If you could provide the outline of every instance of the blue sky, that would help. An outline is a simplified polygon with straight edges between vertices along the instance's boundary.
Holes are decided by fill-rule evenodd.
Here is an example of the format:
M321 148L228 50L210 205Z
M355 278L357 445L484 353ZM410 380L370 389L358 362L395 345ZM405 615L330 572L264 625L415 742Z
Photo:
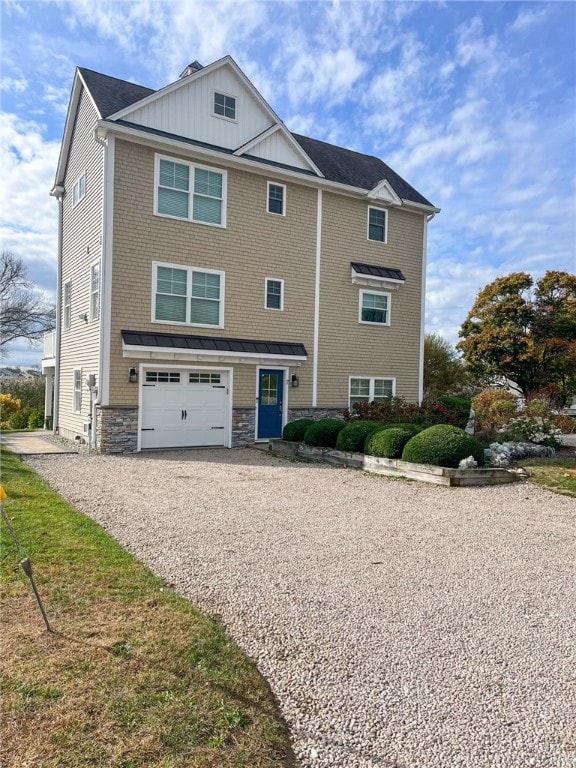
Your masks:
M576 2L396 2L360 0L269 1L125 0L57 2L1 0L2 67L0 77L2 103L1 246L23 257L36 284L52 299L56 282L57 206L48 193L52 185L75 66L82 66L157 89L176 79L183 68L194 59L206 64L230 53L291 130L380 157L443 211L429 225L427 302L427 329L456 342L459 328L480 289L497 276L525 270L537 278L549 268L576 272ZM38 365L41 351L17 344L4 364Z

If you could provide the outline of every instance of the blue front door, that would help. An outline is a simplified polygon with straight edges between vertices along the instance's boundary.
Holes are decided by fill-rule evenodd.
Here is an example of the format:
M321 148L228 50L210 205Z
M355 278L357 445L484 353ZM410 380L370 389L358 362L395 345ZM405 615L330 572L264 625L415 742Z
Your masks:
M277 438L282 436L283 416L283 385L284 371L272 369L260 369L258 387L258 412L257 439Z

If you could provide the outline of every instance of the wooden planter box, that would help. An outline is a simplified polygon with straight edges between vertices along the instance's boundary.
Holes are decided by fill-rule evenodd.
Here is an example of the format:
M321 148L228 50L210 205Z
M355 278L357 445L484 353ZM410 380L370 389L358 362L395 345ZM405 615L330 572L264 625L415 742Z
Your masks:
M407 462L397 459L390 459L366 455L359 453L349 453L326 448L308 446L304 444L275 439L270 441L269 449L273 454L329 463L338 466L349 467L380 475L403 477L444 486L479 486L505 484L524 479L525 475L522 471L517 471L499 468L455 469Z

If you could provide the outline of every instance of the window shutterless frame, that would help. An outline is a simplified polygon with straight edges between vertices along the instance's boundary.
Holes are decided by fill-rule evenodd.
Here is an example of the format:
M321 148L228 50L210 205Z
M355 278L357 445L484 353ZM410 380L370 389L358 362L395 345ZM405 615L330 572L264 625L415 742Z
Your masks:
M227 172L223 169L192 163L176 157L155 154L154 215L221 228L226 228Z
M368 206L367 223L367 240L374 242L387 243L387 235L388 213L386 209L379 208Z
M396 386L396 381L395 377L356 376L349 376L349 409L352 409L355 402L372 402L395 396Z
M391 294L387 293L361 289L359 292L359 323L364 324L389 327L391 323Z
M283 310L284 295L284 282L282 279L274 278L265 278L265 308L270 310L281 311Z
M268 181L267 184L267 192L266 209L267 213L275 215L284 216L286 215L286 185Z
M95 262L90 267L90 284L89 307L89 318L91 322L98 319L100 315L100 262Z
M235 122L237 118L237 97L224 93L220 91L213 91L213 112L214 116L223 118Z
M72 192L72 206L73 208L85 197L86 193L86 172L84 171L76 180L73 185Z
M72 290L72 281L68 281L64 283L63 290L63 326L64 330L69 330L71 327L71 312Z
M77 414L81 413L82 399L82 368L75 368L73 371L73 404L72 411Z
M213 328L224 328L225 272L199 267L190 267L182 265L154 261L152 265L152 312L151 319L152 323Z

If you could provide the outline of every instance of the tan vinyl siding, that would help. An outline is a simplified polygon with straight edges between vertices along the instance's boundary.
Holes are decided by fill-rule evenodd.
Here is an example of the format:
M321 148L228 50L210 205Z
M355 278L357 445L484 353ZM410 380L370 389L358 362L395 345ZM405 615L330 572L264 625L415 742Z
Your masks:
M82 433L82 424L89 419L90 401L88 389L83 385L81 414L73 414L73 373L75 368L82 368L83 381L90 373L97 374L99 357L99 320L90 321L90 269L92 264L101 259L102 209L103 187L103 147L94 140L93 132L96 114L88 95L83 90L79 103L64 182L65 192L63 204L62 283L72 282L71 325L70 330L61 330L59 429L62 435L72 437ZM73 186L82 173L86 173L86 193L84 198L73 208ZM78 317L85 312L88 316L88 323Z
M424 216L393 208L389 209L388 240L386 244L367 240L367 202L328 193L323 195L323 209L320 326L318 406L345 406L348 401L348 376L396 377L396 393L414 401L418 400L418 369L419 361L423 232ZM407 282L398 291L391 291L391 326L383 327L360 324L358 320L360 286L351 283L351 261L401 269Z
M227 227L221 228L154 215L154 150L117 139L115 154L115 197L111 355L110 403L117 405L137 405L138 388L127 381L127 368L140 362L122 357L121 330L126 329L183 334L297 342L304 343L310 358L299 370L300 388L290 391L290 403L293 407L310 405L312 388L313 319L316 230L316 190L287 184L287 215L283 217L266 214L267 182L276 180L274 174L264 176L228 169ZM152 319L152 261L225 271L225 323L223 329L154 323ZM254 365L234 364L234 406L254 406L256 370ZM284 279L284 311L276 312L264 309L265 277ZM230 365L222 359L216 365Z

